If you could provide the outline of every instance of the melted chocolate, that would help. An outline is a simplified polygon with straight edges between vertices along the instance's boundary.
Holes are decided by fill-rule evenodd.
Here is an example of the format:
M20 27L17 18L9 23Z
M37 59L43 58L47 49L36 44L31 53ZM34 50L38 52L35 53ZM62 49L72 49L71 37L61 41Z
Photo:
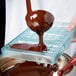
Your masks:
M54 18L52 14L46 11L42 10L32 11L31 7L31 3L30 0L26 0L27 9L27 13L26 18L25 16L26 22L27 24L30 29L38 34L39 38L39 44L34 44L36 45L30 44L14 44L10 47L13 48L25 50L35 51L42 52L44 49L46 52L47 48L46 46L43 42L43 36L44 32L48 30L52 25L54 20Z
M19 44L14 44L10 47L12 48L24 50L36 51L41 52L41 49L40 48L42 47L37 44L29 44L19 43L21 44L17 43ZM44 50L47 50L45 47ZM45 44L44 46L46 47Z
M16 64L14 68L13 66L13 68L8 70L3 73L3 76L52 76L53 75L53 71L49 69L51 68L50 67L48 68L49 67L44 67L43 64L38 64L34 62L30 62L26 61L27 62L17 64L17 66Z

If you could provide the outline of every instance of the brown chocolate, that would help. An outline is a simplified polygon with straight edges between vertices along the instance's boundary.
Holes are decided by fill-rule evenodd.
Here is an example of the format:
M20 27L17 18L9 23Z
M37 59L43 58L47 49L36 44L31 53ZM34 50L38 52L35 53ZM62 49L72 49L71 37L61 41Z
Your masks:
M36 51L41 52L41 49L40 48L42 47L37 44L29 44L21 43L17 43L19 44L14 44L10 47L12 48L24 50ZM45 44L44 46L45 48L43 49L47 50Z
M3 72L8 69L14 67L15 64L20 63L20 61L14 58L2 57L0 59L0 70Z
M16 64L14 68L13 66L13 68L8 70L3 73L3 76L52 76L53 72L50 68L45 67L41 64L37 64L36 62L31 62L25 61L27 62L17 64L17 66Z
M46 52L47 48L46 46L43 42L43 36L44 32L48 30L52 25L54 20L54 18L52 14L46 11L42 10L32 11L31 7L31 3L30 0L26 0L27 10L27 14L25 18L27 24L30 29L38 34L39 38L39 44L30 44L22 43L18 44L14 44L10 47L13 48L25 50L35 51L42 52L44 49ZM10 69L3 73L4 76L52 76L53 74L53 70L55 70L51 68L49 64L48 65L47 67L44 67L43 64L38 64L35 62L27 62L29 61L15 65L15 67L14 67L11 69Z
M27 24L30 29L38 34L39 38L39 44L33 44L35 45L29 44L14 44L10 47L13 48L25 50L36 51L40 52L48 50L47 49L47 48L43 41L43 36L44 32L48 30L52 25L54 20L54 16L50 13L46 11L42 10L32 11L31 7L31 3L30 0L26 0L27 12L27 14L25 18Z

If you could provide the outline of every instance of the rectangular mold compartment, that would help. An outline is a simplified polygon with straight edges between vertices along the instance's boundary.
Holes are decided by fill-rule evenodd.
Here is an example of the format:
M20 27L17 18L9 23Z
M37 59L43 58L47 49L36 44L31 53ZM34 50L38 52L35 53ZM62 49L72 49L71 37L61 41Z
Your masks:
M30 30L29 28L27 29L23 32L10 42L3 47L1 48L2 56L10 57L14 57L14 55L18 55L25 56L25 60L38 62L39 63L54 64L55 64L58 59L62 54L70 45L73 38L74 33L76 28L74 29L70 32L67 31L67 26L68 28L69 23L64 23L56 22L52 25L54 26L46 32L45 31L44 38L44 42L47 46L47 51L41 52L36 52L32 51L22 50L11 48L10 49L10 45L17 43L27 43L34 44L38 43L38 38L37 34Z

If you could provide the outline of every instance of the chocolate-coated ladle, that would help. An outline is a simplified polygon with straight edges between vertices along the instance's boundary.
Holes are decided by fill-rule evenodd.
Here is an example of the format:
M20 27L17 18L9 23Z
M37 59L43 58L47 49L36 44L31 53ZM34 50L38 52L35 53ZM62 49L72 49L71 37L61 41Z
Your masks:
M10 47L12 48L24 50L34 51L43 52L41 51L46 51L47 49L46 45L43 43L43 36L44 32L48 30L52 25L54 20L54 18L52 14L46 11L42 10L32 11L31 7L31 3L30 0L26 0L27 11L27 15L25 17L26 22L28 26L32 31L36 32L39 36L39 44L28 44L22 43L14 44Z
M43 42L43 36L44 32L48 30L52 25L54 20L54 16L50 13L46 11L42 10L32 11L31 7L31 3L30 0L26 0L27 12L27 14L25 18L28 26L32 31L36 32L39 36L39 42L38 46L40 46L40 51L47 50L45 44Z

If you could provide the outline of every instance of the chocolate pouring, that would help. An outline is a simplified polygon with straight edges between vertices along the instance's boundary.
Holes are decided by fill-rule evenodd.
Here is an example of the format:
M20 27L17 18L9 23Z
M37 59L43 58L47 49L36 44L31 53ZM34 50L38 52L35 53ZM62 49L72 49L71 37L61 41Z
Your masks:
M1 71L0 75L3 76L58 76L57 72L63 68L68 62L70 58L67 58L63 55L61 56L57 63L56 63L52 65L51 64L39 63L35 61L31 60L34 58L36 57L37 59L36 55L35 57L33 55L35 54L31 55L34 57L32 58L31 57L29 61L24 59L23 60L25 61L20 62L22 61L18 61L14 59L7 59L7 60L2 62L0 65L0 73ZM32 11L31 4L30 0L26 0L27 10L27 15L25 17L26 22L28 27L38 35L39 39L39 43L37 44L33 44L21 43L17 43L10 46L11 48L23 50L30 51L37 51L38 54L39 52L39 54L44 51L44 52L47 51L47 47L44 43L43 38L44 33L49 29L51 28L54 21L54 16L50 13L46 11L42 10L40 10ZM42 57L42 53L39 59L40 61L41 59L42 63L44 60L42 61L41 58L43 59ZM23 57L29 59L30 55L29 57L29 54L27 57ZM73 66L71 69L68 70L72 70ZM18 55L17 57L19 57ZM21 60L21 57L20 58Z
M50 30L50 26L51 28L54 21L54 16L50 13L46 11L42 10L32 11L31 4L30 0L26 0L27 10L27 15L25 17L26 22L28 26L32 31L36 32L39 37L39 44L28 44L24 43L20 44L14 44L10 47L12 48L25 50L36 51L40 52L45 51L47 51L47 47L44 43L43 40L43 36L44 32L48 30L49 28Z

